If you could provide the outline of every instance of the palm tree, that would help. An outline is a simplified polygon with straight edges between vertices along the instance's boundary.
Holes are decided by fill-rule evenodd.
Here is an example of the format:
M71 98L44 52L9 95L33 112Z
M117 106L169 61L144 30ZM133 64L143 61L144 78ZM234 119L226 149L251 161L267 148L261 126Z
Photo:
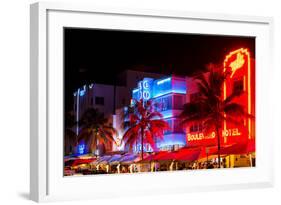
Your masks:
M75 119L74 121L74 116L73 112L66 112L65 119L65 131L64 136L65 152L66 152L66 145L77 145L77 136L73 129L76 124ZM67 154L69 154L69 153L65 153ZM70 152L72 151L71 149Z
M223 85L225 81L229 74L228 72L222 72L222 69L212 68L209 72L207 76L202 75L204 74L199 75L195 78L199 92L198 98L193 102L186 104L183 111L180 116L183 124L196 121L202 123L203 131L207 132L215 128L217 138L218 154L219 166L220 168L220 131L224 121L232 123L236 125L240 125L244 126L243 119L248 118L254 117L244 111L244 107L238 103L234 102L234 98L235 99L243 94L245 92L241 91L234 92L228 96L224 100L222 93L223 89Z
M130 107L129 120L129 124L130 128L124 133L123 139L125 143L131 146L136 143L137 140L140 136L141 140L141 158L143 161L143 149L144 139L148 143L155 149L155 144L154 139L157 138L163 139L164 131L169 130L169 126L167 122L163 118L162 114L156 111L155 108L151 100L146 101L140 100L141 101L134 100L134 105Z
M108 121L97 109L93 108L90 108L86 110L82 116L80 121L79 122L80 127L81 125L81 130L78 132L80 132L78 136L78 142L85 139L85 143L89 144L90 150L91 151L97 150L98 141L104 144L108 142L115 142L113 136L118 133L117 132L112 126L108 125Z

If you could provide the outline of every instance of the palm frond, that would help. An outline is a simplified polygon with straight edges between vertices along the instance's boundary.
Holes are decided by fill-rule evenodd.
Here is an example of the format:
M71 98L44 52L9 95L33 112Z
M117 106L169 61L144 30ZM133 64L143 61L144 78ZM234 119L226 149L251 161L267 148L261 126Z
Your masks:
M140 126L138 123L137 125L135 125L131 127L127 130L123 136L122 140L126 143L129 139L133 138L137 138L139 134Z
M224 103L225 105L232 102L234 99L239 97L243 95L244 94L246 93L243 91L239 91L237 92L233 92L231 95L227 96L225 100L224 99Z
M236 126L243 127L245 127L244 124L243 120L240 120L238 119L227 115L227 116L222 117L224 118L224 122L225 121Z
M157 111L151 113L147 116L147 120L151 120L155 118L163 118L163 115L159 112L155 112Z
M150 131L149 130L145 130L144 134L145 138L145 142L149 143L152 147L154 150L155 148L155 143L152 135Z
M240 117L244 117L248 115L245 111L243 106L237 103L229 103L224 106L223 110L227 115Z

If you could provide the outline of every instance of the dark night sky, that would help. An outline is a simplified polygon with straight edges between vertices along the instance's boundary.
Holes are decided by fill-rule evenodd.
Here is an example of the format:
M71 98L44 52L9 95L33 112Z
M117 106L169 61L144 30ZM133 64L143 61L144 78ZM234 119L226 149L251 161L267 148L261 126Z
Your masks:
M119 72L129 69L166 74L189 75L196 71L204 69L207 63L222 63L225 55L232 50L242 47L249 48L250 52L255 56L255 39L251 37L216 36L206 35L196 35L169 33L139 32L110 30L80 29L65 28L64 33L65 90L66 107L68 107L68 102L72 97L73 91L84 84L92 82L98 83L113 84L115 77Z

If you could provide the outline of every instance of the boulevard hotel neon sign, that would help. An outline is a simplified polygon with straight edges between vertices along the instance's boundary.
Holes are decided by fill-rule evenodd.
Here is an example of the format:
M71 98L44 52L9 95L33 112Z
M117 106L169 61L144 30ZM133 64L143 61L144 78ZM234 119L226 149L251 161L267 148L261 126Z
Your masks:
M209 133L211 134L205 135L203 132L199 133L190 134L189 132L187 135L187 139L189 142L192 141L203 140L214 139L216 136L216 132L212 131L214 132ZM239 129L237 128L231 128L233 129L222 130L221 135L222 137L239 136L241 135L241 133Z
M229 72L230 74L226 80L223 85L223 100L232 93L232 89L233 83L235 78L241 78L242 76L244 90L247 94L243 102L248 113L250 114L252 113L251 100L251 67L250 54L248 50L244 48L240 48L231 52L226 56L223 64L224 68L223 72ZM241 129L236 127L231 127L231 125L224 121L223 126L220 132L220 136L224 138L224 143L227 143L227 137L236 137L241 136L245 129ZM216 132L212 132L208 134L204 133L190 133L189 134L187 130L187 141L192 142L206 140L211 140L216 138ZM248 139L252 138L251 137L251 119L248 119L245 125L248 131Z

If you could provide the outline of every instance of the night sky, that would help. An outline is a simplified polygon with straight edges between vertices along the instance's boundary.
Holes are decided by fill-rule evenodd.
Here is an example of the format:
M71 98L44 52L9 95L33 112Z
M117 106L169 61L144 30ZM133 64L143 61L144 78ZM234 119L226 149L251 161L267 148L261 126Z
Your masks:
M66 110L68 109L72 99L72 93L79 87L87 83L93 83L114 84L115 76L121 72L128 69L165 74L173 74L186 76L204 69L208 63L212 63L219 64L223 62L225 55L232 50L244 47L249 49L254 58L255 52L255 39L252 37L243 37L208 35L197 35L170 33L144 32L121 31L113 30L81 29L65 28L64 33L64 51L65 85L65 94Z

